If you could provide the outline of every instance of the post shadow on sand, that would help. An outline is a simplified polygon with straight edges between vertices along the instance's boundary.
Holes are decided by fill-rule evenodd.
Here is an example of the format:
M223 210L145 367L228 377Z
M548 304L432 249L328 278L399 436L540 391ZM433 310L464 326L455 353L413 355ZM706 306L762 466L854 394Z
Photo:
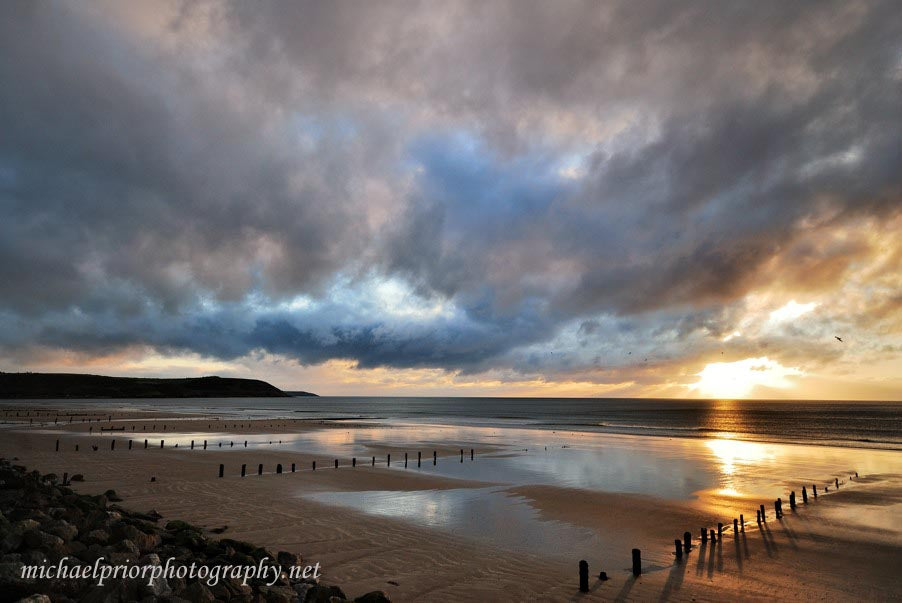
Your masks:
M670 600L674 592L679 590L682 586L689 561L688 555L693 551L697 551L701 559L702 553L702 549L694 548L684 552L685 559L681 558L676 558L671 568L658 601L666 601Z

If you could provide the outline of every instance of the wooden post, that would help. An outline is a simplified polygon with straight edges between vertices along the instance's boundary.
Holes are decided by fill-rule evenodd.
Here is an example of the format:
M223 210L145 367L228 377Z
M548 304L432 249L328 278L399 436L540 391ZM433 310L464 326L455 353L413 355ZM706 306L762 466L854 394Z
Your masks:
M59 439L56 440L55 451L58 452L59 452Z
M312 461L312 470L315 471L316 469L316 460Z
M164 440L161 440L160 446L161 450L164 446Z
M206 450L207 448L207 440L204 440L203 445L203 449Z
M418 468L421 467L421 451L418 451L417 456L417 466Z
M242 478L245 477L246 473L246 464L242 464L241 469L241 476Z
M707 536L708 534L706 528L702 527L701 530L701 540L702 544L706 544L707 542Z
M75 446L75 450L76 452L79 451L79 446L77 443Z
M471 461L474 460L474 449L471 448L470 453Z
M292 463L291 466L291 473L294 473L296 471L296 467L295 463Z
M244 441L244 447L247 448L247 441Z
M219 466L219 478L223 478L224 474L224 466L225 465L221 464Z
M65 486L69 485L68 484L68 473L64 471L62 485Z
M356 457L352 457L352 467L356 467Z
M463 463L464 459L464 452L462 448L460 451L460 462Z
M742 514L740 514L740 520L739 518L740 528L740 532L743 532L743 534L745 530L744 529L745 522L744 521L744 515Z
M589 592L588 577L588 563L584 560L580 560L578 566L579 564L579 591L584 593Z
M374 468L375 464L375 456L373 456L372 459L372 465Z
M722 538L723 524L719 522L717 525L718 525L717 533L717 537L718 541L722 541Z
M334 462L334 468L337 469L339 465L338 459L335 459Z
M130 440L128 442L128 449L131 450L132 448L133 442L134 441Z
M390 466L391 456L390 454L387 454L387 466Z
M408 454L406 451L404 454L404 467L407 468L408 464Z
M263 471L263 466L264 465L260 464L258 466L258 476L261 475L262 475Z
M796 500L795 493L793 490L790 494L789 500L790 508L793 510L797 509L796 508Z
M681 539L675 539L674 542L674 550L677 560L680 560L682 557L682 544L680 540Z
M781 514L780 513L780 506L779 499L774 501L774 505L775 513L777 519L780 519Z
M835 484L837 490L839 487L839 485L838 478L835 478Z
M147 449L148 447L148 441L146 438L144 441L144 448Z
M691 542L692 538L690 531L685 531L683 537L683 541L684 548L687 553L691 550L692 546Z
M632 572L635 577L641 576L641 554L640 549L635 549L635 547L632 551Z
M756 521L759 525L761 522L761 517L760 510L756 510Z
M115 439L111 440L111 451L114 451L115 447Z
M437 453L435 450L433 453L433 464L436 465L437 463Z
M804 486L802 488L802 496L803 504L807 504L808 502L807 488Z
M277 474L281 474L282 472L282 466L279 462L279 464L277 464L276 472Z
M191 440L190 445L190 449L193 450L194 448L194 440Z
M764 504L761 504L760 507L761 521L766 523L766 515L765 508Z

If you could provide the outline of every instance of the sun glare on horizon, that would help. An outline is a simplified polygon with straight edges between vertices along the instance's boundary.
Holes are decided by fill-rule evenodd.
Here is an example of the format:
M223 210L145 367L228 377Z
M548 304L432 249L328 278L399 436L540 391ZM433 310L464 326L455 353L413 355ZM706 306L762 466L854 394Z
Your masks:
M746 359L734 362L722 362L710 363L698 374L699 380L689 388L706 396L717 398L741 398L748 395L758 386L783 389L793 385L787 377L802 376L802 372L796 368L786 367L777 362L766 357Z

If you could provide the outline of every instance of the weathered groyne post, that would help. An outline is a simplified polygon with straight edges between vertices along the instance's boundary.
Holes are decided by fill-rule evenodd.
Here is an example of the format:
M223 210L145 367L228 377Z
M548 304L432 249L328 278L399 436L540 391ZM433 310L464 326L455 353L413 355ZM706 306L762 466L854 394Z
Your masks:
M408 454L406 451L404 454L404 467L407 468L408 466Z
M316 469L316 460L312 461L312 470L315 471Z
M59 446L60 442L58 438L56 441L55 450L55 452L59 452Z
M437 463L437 453L435 450L433 453L433 464L436 465Z
M793 490L790 494L789 498L789 502L791 510L795 510L796 508L796 500L795 493Z
M744 533L745 530L744 529L745 522L744 521L744 515L742 514L740 514L740 520L739 518L740 526L740 531Z
M702 544L706 544L707 543L707 539L708 533L706 528L702 526L700 537L701 535L701 540Z
M471 462L473 459L474 461L474 449L471 448L470 453Z
M242 464L241 469L241 476L242 478L246 476L246 464Z
M417 456L417 466L418 468L421 467L421 451L418 451Z
M812 487L812 492L815 499L817 499L818 496L816 484L813 484Z
M586 560L581 560L578 565L579 567L579 591L585 593L589 592L588 577L588 564Z
M296 465L297 464L293 463L291 465L291 473L294 473L296 470Z
M739 531L738 526L738 521L735 517L733 520L733 524L734 538L739 536L738 535Z
M144 449L147 449L148 447L148 441L146 438L144 441Z
M808 498L807 491L805 486L803 486L802 489L802 496L803 504L807 504L808 502Z
M391 455L389 454L387 454L387 466L390 466L391 459Z
M375 465L375 456L373 456L371 460L371 466L374 467Z
M191 440L190 445L190 450L193 450L194 448L194 444L195 444L194 440Z
M115 449L115 444L116 440L114 439L112 440L111 441L111 448L110 446L111 451L114 451Z
M206 450L207 448L207 440L204 440L203 445L203 449Z
M766 523L766 515L764 503L760 505L761 520Z
M463 463L464 461L464 452L462 448L460 451L460 463Z
M164 440L161 439L160 443L160 447L161 449L164 448Z
M224 474L224 464L220 464L219 467L219 478L223 478Z
M282 472L282 466L279 462L279 464L277 464L276 471L277 474L281 474Z
M687 553L691 550L692 546L692 539L691 532L685 531L683 537L683 542L684 548Z
M839 485L838 478L835 478L835 486L837 490L839 487Z
M334 462L334 467L336 470L339 466L339 462L338 459L335 459Z
M632 572L635 578L641 575L641 553L640 549L633 548L632 551Z
M128 449L131 450L132 450L133 442L134 441L130 440L128 442Z
M263 473L263 466L264 465L260 464L258 466L258 476L261 476Z
M723 524L720 522L718 522L717 527L717 537L718 541L722 541Z
M674 552L677 560L680 560L682 557L682 544L680 539L674 539Z
M714 528L710 529L710 534L709 534L712 545L716 543L717 541L717 535L714 529L712 529Z
M356 467L356 457L352 457L352 467Z

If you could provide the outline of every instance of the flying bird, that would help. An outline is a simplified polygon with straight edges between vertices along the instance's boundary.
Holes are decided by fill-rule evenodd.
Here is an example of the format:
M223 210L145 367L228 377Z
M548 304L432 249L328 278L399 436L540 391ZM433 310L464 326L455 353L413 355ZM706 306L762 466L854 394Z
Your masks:
M839 336L835 336L835 340L836 339L840 342L842 343L843 341Z

